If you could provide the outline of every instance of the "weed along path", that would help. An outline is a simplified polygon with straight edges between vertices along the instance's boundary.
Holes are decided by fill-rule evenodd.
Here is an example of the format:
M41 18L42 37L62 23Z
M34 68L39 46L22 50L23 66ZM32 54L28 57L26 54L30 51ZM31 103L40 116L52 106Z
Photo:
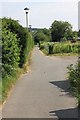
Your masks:
M69 88L69 83L66 79L67 75L67 71L66 67L70 64L72 63L76 63L77 59L76 57L57 57L53 56L49 57L44 55L39 51L37 47L36 47L33 52L32 57L32 61L30 67L30 71L22 76L17 82L14 88L13 89L11 94L6 103L4 104L2 112L3 114L3 118L77 118L78 116L78 111L76 107L76 100L71 94Z

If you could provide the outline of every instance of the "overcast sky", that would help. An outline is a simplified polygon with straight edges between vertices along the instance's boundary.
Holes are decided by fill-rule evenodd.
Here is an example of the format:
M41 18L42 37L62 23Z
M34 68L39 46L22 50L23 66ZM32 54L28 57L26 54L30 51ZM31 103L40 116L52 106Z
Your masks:
M78 30L78 0L38 0L38 3L37 1L36 3L37 0L33 0L33 3L32 0L12 0L12 3L11 0L2 0L1 4L0 5L0 9L2 6L2 15L0 12L0 17L10 17L16 20L19 20L19 23L24 26L26 25L25 22L25 15L24 8L27 7L30 9L29 12L29 17L28 15L29 20L29 24L33 25L31 26L33 27L46 28L44 27L49 28L54 20L61 20L70 22L72 25L74 30ZM15 2L16 1L18 2Z

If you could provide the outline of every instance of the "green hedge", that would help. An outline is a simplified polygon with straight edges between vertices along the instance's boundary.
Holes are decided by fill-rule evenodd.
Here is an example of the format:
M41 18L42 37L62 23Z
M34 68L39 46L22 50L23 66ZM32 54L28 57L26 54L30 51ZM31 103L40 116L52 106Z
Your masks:
M2 35L2 69L3 67L2 72L4 77L6 74L11 74L12 70L13 72L15 68L18 67L20 58L19 56L20 54L20 47L19 49L18 44L19 38L18 40L16 34L14 34L8 30L4 29L3 28Z
M4 101L8 94L8 92L16 81L21 73L21 69L24 65L29 59L30 55L30 53L34 45L34 44L31 33L29 33L27 29L21 26L17 21L7 18L3 18L2 21L2 85L3 83L2 92L2 101ZM1 86L0 89L1 91Z
M25 58L24 52L26 48L28 39L28 30L27 29L22 27L18 22L12 19L8 18L3 18L2 21L2 29L5 28L8 30L11 30L9 31L17 35L18 40L19 39L18 43L19 41L19 46L21 50L20 53L20 62L19 63L21 68L23 66Z
M33 49L34 45L34 41L30 32L28 35L27 45L26 43L26 49L24 51L24 64L27 60L28 62L29 54L30 56L30 51Z
M19 42L18 44L19 39L17 39L17 35L13 33L8 30L5 29L7 28L3 28L2 33L2 86L3 84L2 91L2 98L3 102L4 100L7 96L7 94L8 90L13 86L11 85L15 82L14 80L16 75L17 75L19 67L19 63L20 57L19 58L20 52L20 48L18 46ZM15 75L14 76L14 77L11 76Z

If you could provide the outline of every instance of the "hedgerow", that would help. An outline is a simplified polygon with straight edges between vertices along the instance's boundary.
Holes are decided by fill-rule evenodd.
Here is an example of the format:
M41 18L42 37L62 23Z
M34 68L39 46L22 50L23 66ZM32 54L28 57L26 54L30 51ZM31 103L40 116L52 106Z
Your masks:
M7 18L3 18L2 21L2 86L3 84L2 91L2 101L4 101L5 100L7 96L9 91L20 75L22 71L22 67L23 68L25 63L29 61L30 53L34 45L34 44L31 33L29 33L27 29L21 26L17 21ZM1 86L0 89L1 91Z
M10 30L3 29L2 34L2 66L3 70L2 68L3 72L2 70L3 76L3 77L7 74L11 74L12 72L12 70L13 72L15 68L18 67L20 58L19 56L20 54L20 48L18 46L19 42L18 44L19 39L17 39L17 35L12 33L13 32L8 31Z
M78 51L79 43L78 42L74 43L68 42L42 42L44 43L40 43L40 49L45 50L47 54L55 54L62 53L60 54L67 53L77 53L78 55Z
M2 21L2 28L6 28L7 30L11 30L9 31L17 35L18 40L19 39L18 43L19 41L19 46L21 50L20 53L20 64L19 62L20 67L22 67L24 63L25 59L25 55L24 52L27 46L28 36L28 30L27 29L22 27L18 22L18 21L8 18L3 18Z
M68 78L70 82L71 89L73 92L78 101L78 105L80 108L80 60L79 60L76 65L70 64L72 65L68 66Z

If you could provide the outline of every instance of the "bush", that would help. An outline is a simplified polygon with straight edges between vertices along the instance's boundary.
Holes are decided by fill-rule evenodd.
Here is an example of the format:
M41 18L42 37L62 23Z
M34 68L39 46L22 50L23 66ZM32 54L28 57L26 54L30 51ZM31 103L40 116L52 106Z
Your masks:
M28 35L28 38L26 46L24 52L24 65L26 61L27 63L29 56L30 58L30 53L34 46L34 41L30 32Z
M78 54L79 49L78 51L79 45L79 43L78 42L74 43L66 42L54 42L56 43L52 42L44 42L40 44L40 48L45 49L45 52L47 50L48 54L55 54L62 53L60 54L67 53L77 53ZM47 47L48 49L48 50L46 49Z
M72 63L69 67L68 65L68 71L69 69L68 74L69 74L68 78L70 82L71 88L73 90L74 94L78 100L78 105L80 108L80 61L78 61L78 63L74 66Z
M51 41L51 34L49 29L43 28L45 29L37 29L37 31L35 31L33 35L35 44L36 44L42 41L44 42L47 41L45 42Z
M2 90L2 96L3 94L2 99L3 102L5 97L6 98L8 90L13 86L11 85L15 82L14 78L15 80L15 76L17 76L19 67L20 56L19 58L20 54L20 48L18 46L19 42L18 44L19 39L17 39L17 35L13 33L8 30L5 29L7 28L3 28L2 33L2 81L3 85Z
M19 41L19 48L21 49L20 54L20 64L19 62L20 66L21 67L22 67L24 63L25 59L24 61L25 57L24 52L26 48L27 44L28 37L28 33L27 29L22 27L17 21L7 18L3 18L2 21L2 28L5 28L11 32L17 35L17 39L19 39L18 43Z
M41 44L40 47L41 50L45 49L44 48L44 44Z
M23 67L23 66L29 59L31 50L32 50L34 43L32 37L32 35L27 31L28 30L24 28L16 21L11 19L3 18L2 21L2 80L3 84L2 91L2 101L4 101L7 96L9 91L20 75L21 73L21 69L19 68Z
M17 67L18 67L19 62L20 58L19 56L20 54L20 48L18 47L18 43L19 39L17 39L17 35L14 34L8 30L4 29L3 28L2 35L2 62L3 72L2 70L3 74L4 74L6 70L6 74L11 74L11 71L15 70L13 69Z

